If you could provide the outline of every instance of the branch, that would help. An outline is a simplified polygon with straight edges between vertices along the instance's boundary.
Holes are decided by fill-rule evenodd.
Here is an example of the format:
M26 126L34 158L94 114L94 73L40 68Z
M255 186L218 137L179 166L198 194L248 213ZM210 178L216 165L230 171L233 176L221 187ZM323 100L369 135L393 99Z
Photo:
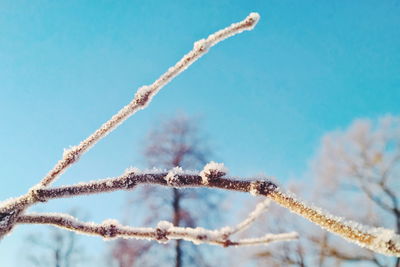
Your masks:
M329 214L317 207L309 206L298 200L294 196L286 194L277 189L266 196L268 197L277 203L293 212L298 214L323 228L328 231L336 234L352 242L376 252L390 256L400 257L400 235L396 234L393 230L382 228L369 227L352 221L347 221L343 218Z
M243 231L247 229L263 212L268 209L269 206L271 202L269 199L267 199L257 204L256 208L250 213L248 217L231 230L230 234L235 234Z
M324 235L322 239L322 241L320 236L311 236L308 238L311 242L320 247L320 252L321 256L326 257L332 257L336 259L350 261L368 261L375 262L376 260L373 253L366 254L360 253L354 253L356 252L352 251L349 253L345 251L342 251L338 246L334 244L330 244L328 240L328 236L327 232L324 232Z
M369 189L363 182L361 179L359 179L360 183L360 187L367 197L371 200L377 205L384 210L389 212L393 212L394 208L387 204L378 196L373 194Z
M181 227L175 227L172 223L164 221L159 222L156 228L137 228L120 225L116 220L107 220L100 224L84 222L82 222L69 215L61 214L32 213L32 214L23 215L18 218L18 224L48 224L83 234L100 236L106 239L119 238L117 237L154 240L163 243L173 239L180 239L192 242L195 244L207 243L205 244L219 245L224 247L233 246L245 246L265 244L280 241L290 241L298 238L297 233L268 234L258 238L243 239L234 241L229 238L233 235L230 227L226 227L216 230L210 230L199 227L195 228Z
M233 191L246 192L266 196L277 188L275 184L266 180L258 180L254 181L246 180L235 180L231 178L212 176L208 176L207 184L204 183L204 176L191 172L183 172L177 173L176 167L169 172L148 172L142 173L137 169L133 169L129 170L124 174L118 177L98 180L86 183L81 183L74 185L51 188L37 189L33 191L35 198L42 202L52 199L71 197L88 194L97 194L105 192L109 192L119 190L130 190L139 185L143 184L158 185L179 188L186 188L203 187L216 188Z

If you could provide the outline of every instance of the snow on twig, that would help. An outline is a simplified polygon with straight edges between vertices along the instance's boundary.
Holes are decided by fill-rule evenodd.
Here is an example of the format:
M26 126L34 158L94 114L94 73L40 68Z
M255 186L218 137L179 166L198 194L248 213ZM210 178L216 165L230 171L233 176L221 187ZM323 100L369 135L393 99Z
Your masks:
M259 180L253 181L244 179L240 180L236 180L228 177L220 177L216 179L209 180L207 184L203 184L203 178L200 174L193 171L185 171L178 167L167 172L158 170L146 172L140 171L139 174L135 168L132 172L126 171L123 175L112 178L101 179L90 182L52 188L37 189L35 192L36 198L42 201L46 201L52 199L77 196L88 194L97 194L105 192L109 192L119 190L130 190L139 185L147 184L173 187L177 188L200 187L217 188L234 191L245 192L250 192L250 190L256 190L258 195L266 196L278 187L269 180Z
M78 145L65 150L63 157L43 179L40 183L41 186L48 186L64 171L81 157L87 150L112 131L128 118L139 110L145 108L150 102L153 96L159 92L162 88L207 52L211 47L228 38L247 30L252 30L259 20L259 15L256 13L252 13L246 18L240 22L232 24L228 27L210 35L205 39L195 42L193 49L174 65L170 68L154 82L150 85L139 88L131 102L123 108L109 120L103 124L100 128Z
M189 241L195 244L199 244L203 243L207 244L218 245L226 247L231 246L245 246L267 244L279 241L289 241L297 239L298 236L296 232L276 234L267 234L262 237L232 240L231 237L234 233L230 227L225 227L215 230L211 230L200 227L195 228L185 227L175 227L172 223L165 221L160 221L156 228L144 227L136 227L124 226L115 220L107 220L100 224L89 222L82 222L75 218L69 215L56 213L32 213L23 215L18 218L18 223L23 224L46 224L55 226L83 234L100 236L106 239L118 238L119 237L151 240L155 240L161 243L165 243L174 239L179 239ZM255 217L252 212L249 217Z
M228 171L226 167L225 167L223 163L217 163L213 161L210 162L204 166L203 170L200 173L201 178L202 176L202 183L206 185L209 183L210 179L217 179L220 177L225 176Z

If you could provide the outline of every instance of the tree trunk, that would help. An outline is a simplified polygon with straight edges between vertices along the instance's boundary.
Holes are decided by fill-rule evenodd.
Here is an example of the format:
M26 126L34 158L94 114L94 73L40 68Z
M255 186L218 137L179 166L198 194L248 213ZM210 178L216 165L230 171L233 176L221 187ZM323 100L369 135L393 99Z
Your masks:
M397 229L396 229L397 234L400 234L400 212L397 208L395 212L396 219L396 223ZM395 264L395 267L400 267L400 257L398 257Z
M55 253L54 257L55 255L55 267L61 267L60 260L60 250L58 249L56 249Z
M179 226L180 222L180 197L180 193L177 188L173 188L173 225L175 226ZM175 249L175 266L177 267L181 267L182 265L182 257L181 240L176 240Z

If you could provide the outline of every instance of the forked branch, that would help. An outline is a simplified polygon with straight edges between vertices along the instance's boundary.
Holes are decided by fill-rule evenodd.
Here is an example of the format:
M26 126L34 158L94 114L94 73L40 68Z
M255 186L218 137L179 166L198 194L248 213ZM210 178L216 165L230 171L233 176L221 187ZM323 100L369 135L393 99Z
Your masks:
M64 171L78 159L83 154L101 139L113 130L128 118L139 110L145 108L150 102L153 96L162 88L202 56L212 47L218 43L232 36L240 33L244 31L253 29L259 19L258 13L251 13L246 19L238 23L235 23L228 27L210 35L205 39L200 40L194 43L193 49L149 86L143 86L139 88L132 101L106 122L96 131L78 145L66 150L63 157L43 179L40 183L40 186L48 186Z
M133 100L110 119L91 135L79 144L65 151L62 158L44 178L26 194L17 198L0 203L0 240L12 230L19 215L30 206L39 201L35 196L35 191L40 188L45 188L57 179L66 169L79 160L79 158L95 144L128 118L139 110L145 108L149 103L154 95L163 87L174 78L186 69L209 50L210 48L223 40L247 30L252 30L259 20L259 15L256 13L252 13L242 21L231 25L195 43L193 49L149 86L144 86L138 89Z

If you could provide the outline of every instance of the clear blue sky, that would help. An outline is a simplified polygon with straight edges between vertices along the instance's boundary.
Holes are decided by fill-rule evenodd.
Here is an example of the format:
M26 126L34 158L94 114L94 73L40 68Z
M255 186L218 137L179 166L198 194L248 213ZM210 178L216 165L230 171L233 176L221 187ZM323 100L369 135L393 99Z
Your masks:
M243 1L212 0L206 1L27 1L1 0L0 5L0 146L1 177L0 200L24 193L44 175L61 156L64 148L78 143L129 101L139 86L149 84L191 48L194 41L205 37L214 31L244 18L250 11L260 12L261 20L253 32L247 32L221 43L158 94L149 107L132 118L96 146L62 177L57 184L67 184L120 174L129 165L144 167L140 154L140 145L149 129L162 118L181 111L202 117L204 129L216 151L216 160L223 160L234 175L254 175L262 172L284 181L289 178L300 177L305 172L323 134L329 131L345 127L354 119L362 117L374 118L390 113L396 115L400 114L400 2L395 0L381 1L285 1L281 0ZM125 193L114 193L101 196L56 201L34 209L38 211L65 211L80 204L95 221L119 216ZM13 234L0 242L0 266L17 266L22 239L33 227L17 227ZM102 240L92 238L92 243L101 244Z

